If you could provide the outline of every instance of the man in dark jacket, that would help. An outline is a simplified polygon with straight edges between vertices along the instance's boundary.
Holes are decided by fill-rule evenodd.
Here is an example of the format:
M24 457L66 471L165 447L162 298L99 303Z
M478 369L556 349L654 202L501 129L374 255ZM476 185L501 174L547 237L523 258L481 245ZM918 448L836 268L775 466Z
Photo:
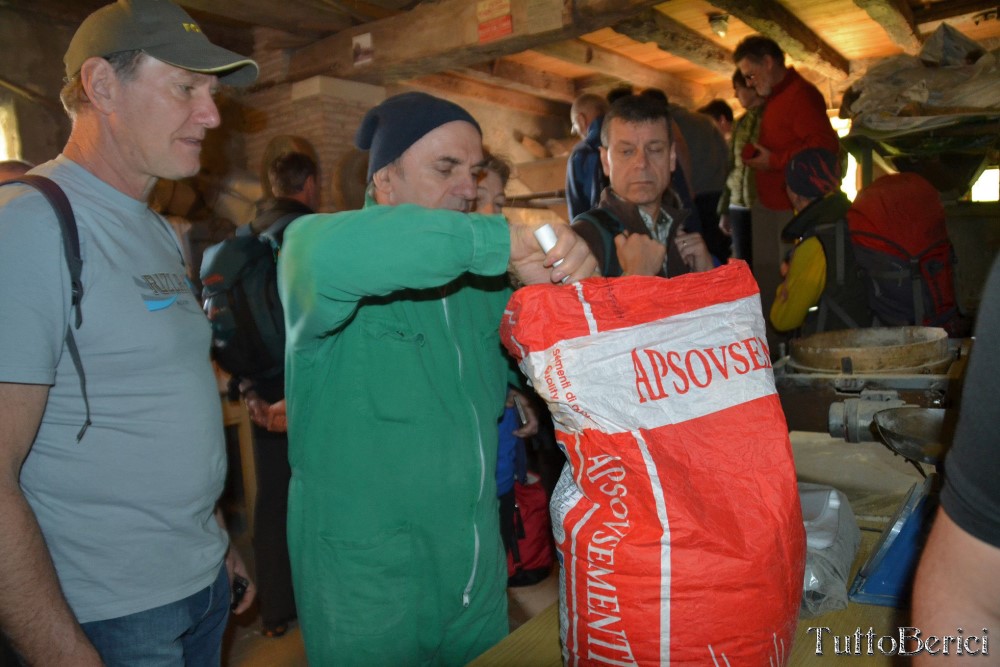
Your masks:
M268 168L268 180L275 197L261 204L257 216L247 225L237 230L237 234L250 233L257 235L266 234L272 238L280 245L285 227L298 216L314 213L319 204L320 192L317 181L319 168L313 158L302 152L293 151L283 153L274 158Z
M684 232L683 225L688 213L678 208L676 195L670 188L670 175L676 163L676 153L671 134L668 106L646 96L632 95L616 100L605 118L601 134L601 160L612 184L602 192L599 206L574 218L572 227L586 242L598 260L598 268L606 278L624 275L656 275L670 277L693 271L703 271L713 268L714 263L700 234Z
M771 322L777 331L788 331L804 327L805 333L868 326L872 323L863 271L855 259L849 236L846 215L852 203L840 189L840 170L837 156L824 148L810 148L797 153L789 162L785 171L787 194L797 213L782 232L784 241L797 243L770 311Z
M297 617L294 601L286 533L288 486L291 474L288 459L288 444L284 392L284 373L269 377L243 378L239 385L252 421L257 490L254 513L254 550L259 594L262 636L280 638L287 631L289 621ZM300 216L314 213L321 199L317 182L318 167L313 158L303 152L286 152L275 157L268 167L268 180L275 197L263 206L255 219L241 230L268 237L280 248L286 227Z
M599 152L602 120L609 107L605 99L593 94L586 94L578 97L574 102L571 109L572 132L582 139L573 149L567 162L566 197L570 219L592 207L596 202L607 181L605 172L602 168Z

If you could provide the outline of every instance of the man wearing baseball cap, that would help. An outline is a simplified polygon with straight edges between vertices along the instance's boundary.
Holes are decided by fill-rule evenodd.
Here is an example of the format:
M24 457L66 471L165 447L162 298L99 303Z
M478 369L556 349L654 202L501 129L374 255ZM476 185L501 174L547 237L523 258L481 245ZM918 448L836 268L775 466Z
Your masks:
M167 0L120 0L91 14L78 29L65 55L67 82L61 95L73 126L63 154L31 171L54 181L68 197L78 227L82 272L82 297L77 310L70 299L70 275L55 212L38 191L20 184L0 187L0 421L0 624L28 665L217 665L230 604L230 575L246 573L216 515L215 506L224 484L226 463L217 385L208 359L210 328L185 278L186 270L170 227L145 204L157 178L179 179L197 174L205 133L221 121L213 97L220 83L246 86L257 77L256 63L211 43L191 17ZM253 584L250 589L237 612L251 604Z
M558 243L545 255L527 225L509 224L502 215L467 214L477 195L476 180L483 161L480 125L460 106L421 92L393 96L365 114L354 143L369 152L368 195L363 210L301 217L288 228L279 262L279 285L286 318L286 391L291 469L288 536L299 619L310 665L463 665L507 634L506 563L500 538L495 484L498 420L503 410L510 369L500 347L499 326L509 294L504 278L509 268L525 283L557 282L591 276L597 264L584 243L565 225L557 225Z
M824 148L807 148L795 154L785 167L786 193L795 210L795 216L783 229L782 235L785 242L796 244L770 311L771 323L780 333L803 327L803 333L871 326L872 321L863 271L855 259L845 218L852 203L840 189L841 173L838 156Z

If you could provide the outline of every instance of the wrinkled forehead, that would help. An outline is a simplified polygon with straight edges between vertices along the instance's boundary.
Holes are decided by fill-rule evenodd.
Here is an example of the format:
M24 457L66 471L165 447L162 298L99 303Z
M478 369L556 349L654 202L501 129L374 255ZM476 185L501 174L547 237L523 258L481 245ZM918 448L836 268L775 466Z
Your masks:
M626 141L631 143L640 142L658 141L669 142L668 120L662 117L635 121L615 117L608 126L608 138L609 144L619 141Z

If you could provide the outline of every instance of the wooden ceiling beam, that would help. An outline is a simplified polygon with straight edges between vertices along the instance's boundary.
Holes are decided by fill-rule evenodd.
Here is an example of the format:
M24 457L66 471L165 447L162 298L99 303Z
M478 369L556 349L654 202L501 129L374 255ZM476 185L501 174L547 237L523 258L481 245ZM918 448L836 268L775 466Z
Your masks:
M242 23L272 27L289 32L310 35L315 37L347 29L353 24L352 18L348 13L319 0L299 0L283 3L279 11L274 0L242 0L223 7L218 0L178 0L197 20L196 11L223 17Z
M592 73L584 77L577 78L575 81L578 94L588 93L599 94L601 97L614 88L624 85L636 85L607 74Z
M914 8L913 12L916 25L938 22L959 16L981 13L997 9L998 3L994 0L951 0L953 1L934 3L925 7Z
M714 42L676 20L654 9L649 9L614 25L613 30L641 43L654 43L661 49L674 56L682 58L698 66L729 77L735 68L731 52L720 47Z
M406 80L405 85L429 92L443 93L449 96L461 96L540 116L569 117L569 104L546 100L531 94L523 93L489 85L481 81L465 78L452 74L431 74Z
M862 9L877 23L884 29L892 41L905 52L911 55L915 54L920 50L922 43L911 6L904 0L854 0L855 4Z
M575 79L578 93L591 93L604 96L613 89L621 85L632 83L609 75L595 74ZM728 83L703 86L703 91L696 97L692 98L670 97L671 100L689 108L699 106L714 98L726 100L734 97L731 85ZM661 86L646 86L661 88Z
M849 61L804 24L799 18L774 0L709 0L711 5L741 20L759 33L772 39L779 44L788 56L819 73L832 79L839 80L847 78L850 72Z
M427 74L455 69L519 52L550 41L569 39L614 23L655 5L662 0L578 0L570 4L560 0L510 0L511 34L483 43L479 41L477 4L468 0L442 0L432 3L422 3L406 13L347 29L292 53L288 74L292 81L316 75L325 75L383 85ZM353 38L364 33L370 34L373 53L371 62L355 65L353 57Z
M639 88L660 88L673 99L689 103L702 98L705 93L704 87L697 84L682 80L650 67L646 66L618 53L577 40L569 40L534 47L533 51L579 66L586 68L599 75L610 75Z
M324 4L328 4L349 15L358 22L366 22L379 19L387 18L401 13L401 11L384 7L371 3L358 0L352 0L345 2L338 0L325 0Z
M555 75L549 72L506 59L500 58L487 63L476 64L456 71L459 75L478 80L488 84L519 92L535 95L554 101L572 103L576 96L576 87L573 80Z

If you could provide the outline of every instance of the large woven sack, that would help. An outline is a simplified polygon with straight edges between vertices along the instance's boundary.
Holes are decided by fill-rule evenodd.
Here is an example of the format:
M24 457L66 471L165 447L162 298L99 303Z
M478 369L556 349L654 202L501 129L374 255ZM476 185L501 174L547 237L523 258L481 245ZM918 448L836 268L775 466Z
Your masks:
M505 343L548 406L556 423L557 439L569 459L550 504L560 563L560 628L564 660L569 665L683 665L776 666L788 663L802 591L805 538L787 427L774 386L757 286L744 262L736 262L708 272L670 279L635 277L612 279L592 278L570 286L538 285L517 290L509 303L502 330Z

